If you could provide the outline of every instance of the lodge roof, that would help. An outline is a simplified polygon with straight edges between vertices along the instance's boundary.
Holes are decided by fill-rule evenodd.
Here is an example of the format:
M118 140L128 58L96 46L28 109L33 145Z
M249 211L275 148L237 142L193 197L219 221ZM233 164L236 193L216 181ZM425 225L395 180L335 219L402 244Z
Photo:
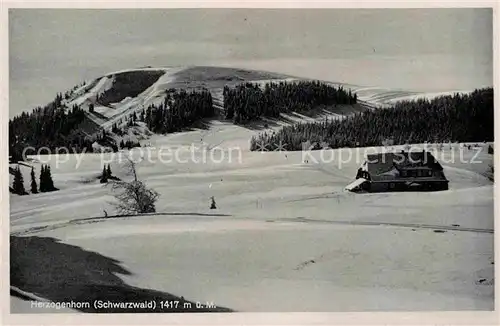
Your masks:
M443 169L441 165L437 161L432 154L426 151L411 151L407 152L403 151L398 153L392 152L372 154L367 155L367 170L373 180L382 179L400 179L399 174L400 170L416 169L420 170L425 169L430 169L434 171L442 171ZM440 179L444 179L444 174Z

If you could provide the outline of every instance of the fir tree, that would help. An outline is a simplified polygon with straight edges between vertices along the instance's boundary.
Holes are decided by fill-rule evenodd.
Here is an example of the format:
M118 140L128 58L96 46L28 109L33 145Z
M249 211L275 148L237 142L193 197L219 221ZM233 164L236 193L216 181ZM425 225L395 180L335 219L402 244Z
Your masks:
M40 179L39 183L40 187L40 192L45 192L47 191L46 180L45 165L43 165L41 166L40 175Z
M47 185L48 191L52 191L56 190L54 186L53 181L51 174L50 166L47 166Z
M54 185L53 180L51 175L50 166L46 165L42 165L41 171L40 174L40 192L48 192L58 190Z
M212 195L211 200L211 204L210 209L216 209L217 207L216 208L216 203L214 198Z
M21 170L20 171L19 165L15 171L13 185L14 194L15 193L19 195L24 195L26 194L24 186L24 181Z
M32 168L31 173L31 193L35 194L38 193L38 189L37 185L36 180L34 169L35 168Z
M104 165L100 181L100 183L107 183L108 181L108 177L106 168Z

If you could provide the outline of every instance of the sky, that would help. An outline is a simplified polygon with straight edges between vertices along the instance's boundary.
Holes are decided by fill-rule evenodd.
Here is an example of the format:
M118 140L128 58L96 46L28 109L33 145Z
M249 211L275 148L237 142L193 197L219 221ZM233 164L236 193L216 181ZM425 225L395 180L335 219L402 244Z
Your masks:
M143 66L216 65L258 69L286 73L297 76L363 85L423 91L466 90L493 85L492 9L479 9L146 9L9 9L9 116L44 105L53 99L57 92L63 92L84 81L93 79L113 71Z

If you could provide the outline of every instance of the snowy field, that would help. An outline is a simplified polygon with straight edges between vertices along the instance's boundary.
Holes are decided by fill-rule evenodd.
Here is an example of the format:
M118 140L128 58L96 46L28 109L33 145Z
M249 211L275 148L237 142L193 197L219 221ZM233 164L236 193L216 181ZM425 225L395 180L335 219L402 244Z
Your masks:
M50 263L38 261L35 253L30 261L33 270L26 271L27 284L24 290L49 299L72 296L64 286L123 286L159 291L195 301L208 302L237 311L411 311L426 310L490 310L494 309L493 258L493 183L484 175L492 161L483 144L477 149L466 149L457 144L433 147L450 183L450 191L355 194L344 191L344 187L352 181L363 158L363 148L358 159L347 160L348 149L313 153L305 162L301 152L250 152L248 140L258 131L214 121L210 129L151 137L151 147L142 149L145 160L138 165L138 175L160 194L156 215L101 219L105 211L113 216L111 191L100 184L97 178L102 169L101 158L110 159L110 154L91 154L69 157L67 162L57 165L56 157L49 157L55 185L61 191L25 196L10 196L11 235L49 243L45 252L51 257ZM178 160L162 163L157 157L166 150L176 150ZM127 178L116 154L110 165L114 175ZM202 145L218 147L212 160L203 161ZM33 311L16 298L12 303L12 311ZM21 166L29 190L29 168ZM215 197L218 209L209 210L211 196ZM84 264L75 257L89 260L97 254L100 258ZM323 154L329 162L314 162ZM75 256L64 254L69 247ZM35 160L32 165L39 171L39 164ZM191 151L191 144L199 148ZM157 161L148 163L147 157Z

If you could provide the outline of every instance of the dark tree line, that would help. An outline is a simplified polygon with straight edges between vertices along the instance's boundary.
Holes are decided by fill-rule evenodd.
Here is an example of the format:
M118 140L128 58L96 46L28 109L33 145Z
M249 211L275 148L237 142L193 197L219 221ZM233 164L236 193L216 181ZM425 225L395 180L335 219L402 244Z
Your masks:
M131 149L137 147L141 147L140 142L129 140L125 141L122 139L120 143L120 149Z
M53 180L51 175L50 166L46 165L42 165L41 167L39 183L40 185L39 190L37 186L34 168L32 168L30 173L31 179L30 188L32 194L35 194L39 192L49 192L58 190L54 185ZM16 169L13 170L14 178L12 189L12 192L19 195L26 195L27 193L24 187L24 179L19 164Z
M29 146L33 147L37 150L42 147L47 148L52 151L59 147L73 147L77 153L92 145L85 137L76 131L77 127L85 120L85 111L75 105L70 109L66 108L62 103L62 95L58 94L54 100L44 107L37 107L30 113L24 112L9 121L9 155L12 156L13 161L18 161L22 159L22 155L23 149Z
M40 175L40 192L49 192L58 190L54 185L51 174L50 166L46 165L42 165Z
M165 99L164 103L158 106L152 105L148 107L144 114L144 119L148 128L153 132L158 133L168 133L180 131L190 126L200 119L204 118L213 117L215 113L213 108L212 97L209 91L205 89L200 91L194 91L188 92L184 90L176 91L169 91Z
M9 121L9 154L12 162L22 161L23 150L31 146L33 149L25 152L26 155L32 155L42 148L54 153L60 148L64 148L69 150L73 153L80 153L85 152L92 153L94 150L93 146L94 141L103 146L111 148L116 152L119 148L131 148L140 146L139 142L130 141L122 142L118 144L111 134L103 129L99 132L92 135L88 135L79 130L87 118L85 111L76 105L69 109L62 104L62 95L59 93L53 101L44 107L38 107L30 113L24 112ZM137 118L135 113L129 117L129 126L134 125ZM119 134L123 135L123 130L118 128L115 123L112 130ZM42 151L41 154L48 154L48 152Z
M17 167L14 171L14 178L12 188L12 192L19 195L25 195L28 193L25 191L24 184L24 179L21 171L19 166L17 166Z
M224 100L225 118L233 120L237 124L245 123L259 118L263 116L277 118L281 113L293 111L304 112L322 106L329 106L339 104L355 104L357 101L357 94L353 95L350 90L345 90L341 87L337 88L319 81L301 81L299 82L274 82L266 83L262 89L258 84L247 83L238 85L234 88L224 87L223 92Z
M103 169L100 178L100 183L107 183L109 179L113 177L110 165L109 163L106 168L106 166L103 166Z
M75 105L69 108L63 103L63 99L69 99L75 90L83 85L83 83L62 94L58 93L52 102L43 107L37 107L30 113L24 112L9 121L9 154L12 162L23 161L22 153L25 148L32 147L34 151L25 152L28 155L33 154L41 148L45 148L53 153L59 148L66 148L75 153L88 152L93 152L92 144L96 141L100 144L112 148L117 152L119 144L103 132L102 136L98 133L90 136L82 132L79 128L89 122L85 112L81 107ZM152 71L137 77L137 72L128 72L115 76L114 91L98 95L98 103L107 103L122 99L126 96L135 96L144 90L157 80L164 73ZM128 141L123 147L128 148L139 146L137 142ZM129 121L128 126L133 125L138 117L134 114ZM90 113L94 112L94 102L89 105Z
M494 97L492 88L484 88L468 94L438 97L432 100L422 99L414 101L404 101L396 103L393 107L359 113L337 120L331 120L287 126L274 133L262 133L251 139L251 150L260 150L264 147L268 150L274 150L284 143L287 150L301 150L304 143L308 142L326 145L331 148L377 146L382 146L387 139L392 139L395 144L434 142L463 142L494 141L493 107ZM316 149L320 148L319 144Z

